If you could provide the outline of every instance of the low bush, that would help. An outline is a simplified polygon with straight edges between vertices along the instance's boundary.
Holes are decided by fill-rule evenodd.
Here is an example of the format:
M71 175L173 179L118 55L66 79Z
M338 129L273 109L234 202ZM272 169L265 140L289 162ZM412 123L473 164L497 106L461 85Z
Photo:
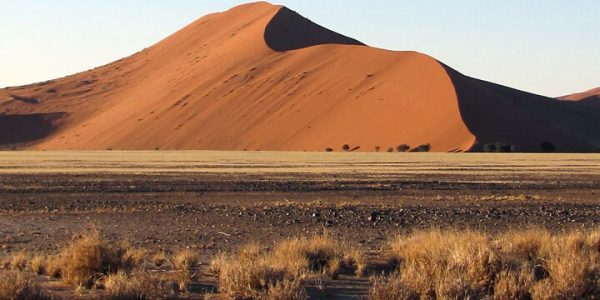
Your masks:
M429 152L431 149L431 145L429 144L424 144L410 150L410 152Z
M108 274L116 273L121 271L129 273L138 266L143 259L139 257L141 253L122 243L110 243L102 239L99 232L95 231L88 234L77 237L59 254L55 263L60 266L60 275L63 281L69 284L91 288L98 279Z
M406 144L402 144L398 146L396 147L398 148L396 148L398 152L406 152L410 150L412 148L408 145Z

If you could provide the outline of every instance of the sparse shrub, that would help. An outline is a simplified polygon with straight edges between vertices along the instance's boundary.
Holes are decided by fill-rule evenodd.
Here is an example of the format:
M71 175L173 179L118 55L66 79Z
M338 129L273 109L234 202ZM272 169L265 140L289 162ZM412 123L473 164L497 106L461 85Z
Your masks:
M431 149L431 145L429 144L424 144L410 150L410 152L429 152Z
M504 153L508 153L513 152L513 146L508 144L496 143L497 152Z
M484 145L484 152L489 153L493 153L497 152L496 144L494 143L489 143Z
M94 232L75 238L60 254L59 259L61 263L60 274L64 282L69 284L91 288L96 280L105 275L115 273L122 271L129 273L136 267L136 262L132 255L127 255L131 250L123 244L113 243L109 243L103 240L98 232Z
M402 144L398 146L397 146L396 150L399 152L406 152L410 150L410 146L406 144Z
M331 148L326 148L326 152L332 152L335 151Z
M35 285L28 279L27 279L23 273L16 271L0 270L0 299L13 300L38 300L53 299L44 293L39 286Z
M507 153L514 152L515 147L514 145L506 144L501 142L497 142L495 143L489 143L484 145L484 152L489 153Z
M380 152L381 151L381 147L379 146L375 146L374 148L375 152Z
M344 152L348 152L352 149L351 148L349 144L344 144L346 145L343 145L342 149Z
M541 145L541 147L542 151L547 153L551 153L556 151L556 147L553 143L549 142L543 142Z
M390 153L394 152L394 148L393 147L389 147L387 150L388 153Z

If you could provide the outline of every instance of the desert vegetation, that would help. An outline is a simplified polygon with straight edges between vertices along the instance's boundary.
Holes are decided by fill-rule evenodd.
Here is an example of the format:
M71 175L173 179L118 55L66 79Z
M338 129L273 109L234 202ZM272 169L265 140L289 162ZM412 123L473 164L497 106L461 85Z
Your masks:
M216 255L203 271L199 273L200 253L187 248L170 256L160 251L152 256L145 251L122 244L104 241L96 231L78 236L56 256L16 254L6 259L0 274L0 299L53 299L35 280L41 274L49 275L49 261L60 261L59 279L79 292L92 288L104 299L146 299L171 298L186 292L186 284L199 281L201 276L214 276L216 292L234 299L308 299L307 285L324 279L335 280L339 275L361 277L371 282L369 298L376 299L596 299L600 294L600 230L579 230L555 233L545 230L532 228L522 231L511 231L490 235L482 232L466 230L459 231L434 229L396 236L374 258L367 259L363 251L328 235L321 235L285 239L271 245L249 243L233 251Z
M277 244L270 250L253 243L244 246L233 254L220 254L211 264L213 271L217 274L220 291L235 299L306 299L306 293L303 283L313 277L322 275L335 279L340 272L351 270L355 274L362 275L366 266L365 260L361 251L343 244L327 235L307 238L297 238L285 240Z
M492 297L496 299L596 299L600 294L600 231L578 231L554 234L538 229L509 232L492 237L479 232L469 231L460 232L435 230L415 233L405 236L399 236L390 243L389 261L399 266L397 272L374 279L371 294L372 299L482 299Z
M406 144L402 144L396 147L396 148L398 152L406 152L410 150L410 146Z
M495 142L497 143L491 143L485 144L483 150L487 153L507 153L514 152L515 150L515 146L513 145L508 144L500 142Z
M431 149L431 145L429 144L422 144L424 145L420 145L410 150L410 152L429 152Z

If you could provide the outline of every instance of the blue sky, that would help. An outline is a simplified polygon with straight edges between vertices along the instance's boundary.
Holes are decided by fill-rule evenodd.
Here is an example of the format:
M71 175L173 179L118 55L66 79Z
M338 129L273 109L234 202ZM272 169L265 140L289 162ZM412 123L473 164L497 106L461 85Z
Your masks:
M415 50L429 54L468 75L548 96L556 96L600 86L600 0L373 0L369 1L347 0L280 0L277 4L283 4L322 25L376 47L398 50ZM205 14L224 10L246 1L217 0L0 0L0 87L24 84L64 76L104 64L129 55L151 45Z

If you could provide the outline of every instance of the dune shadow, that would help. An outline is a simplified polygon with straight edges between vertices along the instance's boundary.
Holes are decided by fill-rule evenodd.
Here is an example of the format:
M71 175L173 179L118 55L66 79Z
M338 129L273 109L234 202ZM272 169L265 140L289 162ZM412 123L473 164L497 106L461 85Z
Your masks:
M557 145L557 152L600 152L600 111L592 110L578 104L549 98L529 93L473 78L468 77L441 63L449 76L455 88L461 115L466 126L476 136L477 142L471 151L483 151L484 145L490 143L503 143L514 146L518 152L541 152L543 143L550 142Z
M49 113L47 114L32 114L18 115L0 114L0 146L15 145L32 142L42 139L50 135L57 127L57 122L67 114L63 113Z
M587 98L586 98L579 101L575 102L574 103L591 108L596 110L600 110L600 96L592 96Z
M356 40L337 33L312 22L286 7L282 7L265 28L264 37L266 44L273 50L279 52L289 51L318 45L327 44L364 45L364 44Z
M13 100L22 102L28 104L38 104L41 102L37 99L32 97L26 97L15 95L10 95Z

